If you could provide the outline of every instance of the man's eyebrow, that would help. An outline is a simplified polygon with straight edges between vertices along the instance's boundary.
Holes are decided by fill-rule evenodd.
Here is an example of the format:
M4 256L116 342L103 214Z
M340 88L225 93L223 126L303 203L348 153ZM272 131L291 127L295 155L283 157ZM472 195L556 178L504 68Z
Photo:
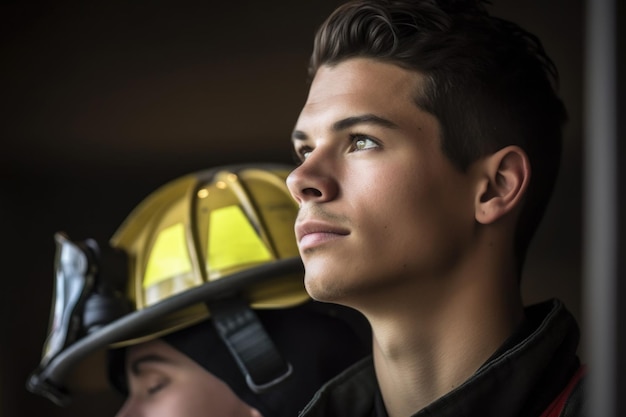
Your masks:
M373 114L364 114L362 115L354 116L343 119L338 121L333 124L332 129L335 132L347 129L356 125L363 124L369 124L394 129L398 127L396 124L389 120Z
M375 125L387 128L396 129L398 125L389 120L373 114L369 113L360 115L348 117L335 122L332 126L332 130L335 132L341 131L357 125L364 124ZM305 140L309 137L305 132L298 130L294 130L292 134L292 140Z
M147 354L134 359L133 359L129 367L131 371L134 375L139 375L141 371L141 365L147 363L168 364L173 362L169 359L160 355L154 354Z

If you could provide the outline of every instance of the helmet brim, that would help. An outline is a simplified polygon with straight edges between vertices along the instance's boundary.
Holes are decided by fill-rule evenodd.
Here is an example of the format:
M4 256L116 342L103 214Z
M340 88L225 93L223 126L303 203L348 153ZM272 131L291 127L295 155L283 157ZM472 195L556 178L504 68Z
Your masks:
M292 274L303 276L304 268L300 257L279 260L230 275L228 280L219 280L208 282L140 310L128 314L86 335L60 352L43 367L39 368L32 373L27 382L27 388L32 392L43 396L60 405L65 405L69 400L68 380L82 361L86 361L93 355L100 353L125 340L133 339L144 334L154 334L150 329L155 323L180 310L196 305L202 305L208 301L227 297L242 291L258 283ZM308 298L304 297L299 302L303 302Z

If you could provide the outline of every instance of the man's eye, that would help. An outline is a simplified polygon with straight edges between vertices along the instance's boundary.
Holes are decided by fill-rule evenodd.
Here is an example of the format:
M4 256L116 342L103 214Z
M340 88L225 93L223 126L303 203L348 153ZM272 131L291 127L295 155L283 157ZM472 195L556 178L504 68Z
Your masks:
M378 143L372 139L366 136L362 135L355 135L352 137L353 145L355 150L365 150L379 147Z
M308 158L308 157L312 152L313 149L307 146L302 146L304 147L298 148L296 152L300 160L303 161Z
M147 388L147 392L149 395L153 395L160 391L164 388L166 387L168 382L165 380L161 380L151 385Z

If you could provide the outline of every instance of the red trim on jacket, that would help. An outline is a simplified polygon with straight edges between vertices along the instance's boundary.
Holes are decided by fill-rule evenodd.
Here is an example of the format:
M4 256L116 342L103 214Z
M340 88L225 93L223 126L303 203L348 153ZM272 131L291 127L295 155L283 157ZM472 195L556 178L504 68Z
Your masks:
M564 408L567 401L571 393L579 381L586 373L587 369L587 365L581 365L574 375L572 377L565 388L561 392L541 415L540 417L558 417Z

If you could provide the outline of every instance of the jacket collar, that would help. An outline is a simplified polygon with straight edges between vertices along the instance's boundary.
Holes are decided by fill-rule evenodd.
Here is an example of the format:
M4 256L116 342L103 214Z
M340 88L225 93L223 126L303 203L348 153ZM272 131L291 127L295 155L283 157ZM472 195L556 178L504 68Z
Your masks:
M469 379L454 390L417 412L413 417L432 416L441 417L523 415L539 415L566 384L579 365L576 353L579 337L579 331L575 320L559 300L554 299L525 308L527 324L531 326L530 334L518 343L506 344ZM322 387L302 413L301 417L323 416L328 417L376 417L375 399L379 392L371 357L356 364Z

